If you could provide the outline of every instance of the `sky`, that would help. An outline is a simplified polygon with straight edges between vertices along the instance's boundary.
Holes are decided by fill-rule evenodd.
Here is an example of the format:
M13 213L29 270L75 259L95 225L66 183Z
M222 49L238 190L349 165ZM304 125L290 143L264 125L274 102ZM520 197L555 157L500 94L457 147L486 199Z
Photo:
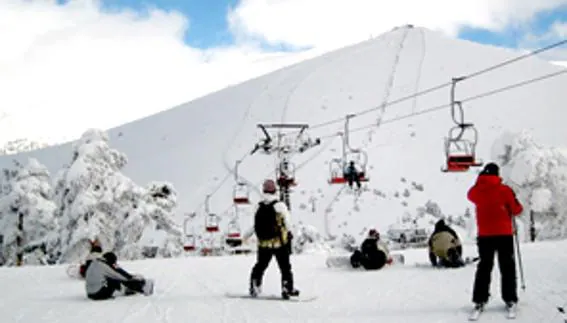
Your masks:
M107 129L178 105L195 98L320 53L362 41L408 23L438 31L450 36L487 44L525 50L533 49L567 37L567 0L325 0L0 0L0 143L17 138L30 138L50 143L75 139L88 127ZM567 49L561 48L545 54L544 58L553 61L567 61Z

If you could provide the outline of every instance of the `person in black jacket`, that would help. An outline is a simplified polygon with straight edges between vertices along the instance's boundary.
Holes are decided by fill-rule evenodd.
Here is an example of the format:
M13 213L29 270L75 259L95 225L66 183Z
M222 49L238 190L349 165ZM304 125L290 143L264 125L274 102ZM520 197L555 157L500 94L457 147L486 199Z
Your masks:
M441 219L436 223L435 228L428 241L428 249L430 262L434 266L456 268L464 266L464 262L462 258L462 244L456 232Z
M351 264L353 268L357 268L362 265L366 270L374 270L381 269L386 264L391 262L388 249L380 240L380 236L377 230L371 229L368 234L367 238L363 241L359 250L355 250L350 259Z

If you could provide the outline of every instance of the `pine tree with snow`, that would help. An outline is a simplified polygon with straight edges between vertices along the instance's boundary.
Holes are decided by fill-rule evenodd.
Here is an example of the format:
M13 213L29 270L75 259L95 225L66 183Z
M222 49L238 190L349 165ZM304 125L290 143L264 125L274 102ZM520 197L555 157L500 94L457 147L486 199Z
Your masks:
M0 234L2 238L1 251L5 265L41 264L45 264L52 261L55 256L55 247L57 239L57 223L54 216L56 205L51 199L52 195L52 189L50 183L50 175L47 168L34 159L29 159L27 164L23 165L14 160L16 169L4 170L0 203Z
M144 257L144 235L159 234L158 230L165 232L165 237L158 247L159 254L163 256L172 256L180 254L182 249L182 238L181 231L172 220L172 212L176 205L176 192L170 184L162 183L153 183L147 188L141 187L120 172L127 163L126 155L110 147L106 133L98 130L90 130L85 132L75 145L71 164L60 172L55 190L59 208L56 214L61 223L60 240L61 257L60 262L72 262L81 261L89 252L89 242L96 239L101 243L103 250L112 250L123 259L139 259Z
M177 193L170 183L152 182L146 187L136 216L137 218L135 222L143 222L143 232L137 231L138 235L136 241L125 247L124 255L133 259L139 258L151 250L150 254L162 257L174 257L180 255L183 251L183 235L182 228L177 225L173 220L174 210L177 204ZM131 220L124 225L131 226Z
M127 164L127 157L122 153L109 147L107 134L102 131L92 129L85 132L73 147L73 155L71 164L60 171L55 189L55 199L58 205L56 215L60 221L60 249L61 255L60 262L81 261L89 251L89 241L99 240L104 250L113 250L117 243L116 230L141 193L136 190L136 185L119 171Z

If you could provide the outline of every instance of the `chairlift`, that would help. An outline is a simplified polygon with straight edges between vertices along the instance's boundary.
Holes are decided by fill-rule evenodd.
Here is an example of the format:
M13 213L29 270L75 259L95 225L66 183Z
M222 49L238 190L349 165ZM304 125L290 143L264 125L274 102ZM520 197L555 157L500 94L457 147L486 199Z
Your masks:
M219 230L219 216L213 213L209 213L211 214L207 214L206 219L205 228L207 232L218 232Z
M448 136L445 140L444 146L446 161L446 165L440 169L443 172L466 172L472 167L479 167L483 165L483 162L476 159L476 146L478 142L478 132L472 123L464 123L464 113L461 102L455 100L455 91L456 83L464 78L454 78L451 90L451 113L453 120L456 125L449 130ZM455 116L455 107L459 108L461 120L459 122Z
M278 171L278 179L277 181L279 186L296 186L297 184L295 181L295 170L296 168L294 163L288 161L288 160L285 159L280 163Z
M250 194L250 190L248 185L241 180L238 174L238 167L241 161L239 159L236 163L234 174L236 183L233 189L233 200L234 204L240 205L245 204L249 204L250 202L249 198Z
M240 227L237 219L235 216L228 224L227 232L225 241L228 246L233 247L237 247L241 245L242 245L242 239Z
M367 169L368 156L366 152L360 149L352 148L349 143L349 120L355 115L346 115L345 128L344 132L337 134L341 136L342 146L342 157L332 159L329 164L330 178L328 182L331 184L344 184L348 182L346 176L347 169L351 161L354 163L355 167L358 171L358 177L360 182L368 182L369 180Z
M188 217L184 222L184 231L185 239L184 243L183 248L186 251L194 251L196 248L196 239L193 227L190 224L190 220Z
M205 211L206 215L205 222L205 230L208 232L218 232L219 230L219 222L220 220L217 214L211 212L210 209L209 205L210 195L207 195L205 203Z

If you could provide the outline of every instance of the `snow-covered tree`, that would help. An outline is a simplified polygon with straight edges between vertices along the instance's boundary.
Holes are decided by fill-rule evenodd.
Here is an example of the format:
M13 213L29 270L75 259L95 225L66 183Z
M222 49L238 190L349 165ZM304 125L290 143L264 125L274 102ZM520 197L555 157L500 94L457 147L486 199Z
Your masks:
M57 224L54 217L56 207L55 203L51 200L52 190L50 183L50 175L47 168L34 159L29 159L25 166L15 160L15 169L4 170L1 196L0 201L0 233L2 237L1 252L6 265L37 264L45 264L54 258L55 251Z
M506 184L514 188L518 198L526 209L522 217L522 227L529 227L529 215L532 211L538 230L537 239L548 239L563 238L567 236L567 153L559 148L551 147L544 147L535 142L529 132L524 131L519 133L504 133L494 144L492 148L492 157L501 167L501 174Z
M143 257L142 235L150 229L167 231L167 239L160 247L160 255L167 256L175 255L177 248L171 245L179 245L178 249L182 250L181 230L177 229L171 218L173 210L176 205L176 193L171 184L153 183L147 188L141 187L120 172L127 163L127 157L122 153L110 147L107 133L97 130L89 130L75 143L71 164L60 172L55 190L59 208L56 214L60 219L61 227L60 236L61 262L81 261L89 251L89 241L97 240L101 243L103 250L112 250L124 259L135 259Z
M135 231L122 251L124 257L131 259L141 258L150 250L150 254L162 257L172 257L180 255L183 251L183 239L182 228L177 225L173 220L174 210L177 204L177 193L170 183L152 182L148 186L144 191L138 206L138 211L126 221L122 224L124 228L121 232Z

